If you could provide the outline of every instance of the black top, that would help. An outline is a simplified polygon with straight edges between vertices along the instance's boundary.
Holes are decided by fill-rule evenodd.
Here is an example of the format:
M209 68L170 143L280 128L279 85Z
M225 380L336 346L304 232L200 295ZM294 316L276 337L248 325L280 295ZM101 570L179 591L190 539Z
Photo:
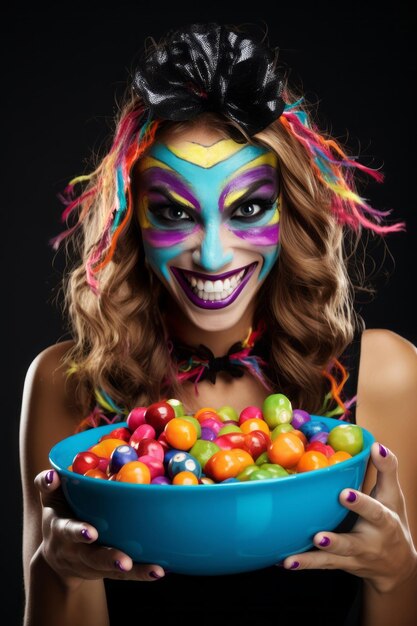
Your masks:
M182 626L195 623L201 626L252 626L259 623L272 624L301 624L306 619L321 626L359 626L362 585L361 579L340 570L314 570L290 571L278 566L274 566L260 570L239 574L219 576L192 576L169 573L162 579L150 582L121 581L105 579L105 585L111 626L117 626L143 620L145 615L151 615L155 624L168 624L172 626ZM338 360L348 369L349 377L345 387L345 397L350 398L356 395L360 353L360 333ZM349 532L356 520L356 515L349 513L336 531ZM351 420L355 420L354 406L351 406Z

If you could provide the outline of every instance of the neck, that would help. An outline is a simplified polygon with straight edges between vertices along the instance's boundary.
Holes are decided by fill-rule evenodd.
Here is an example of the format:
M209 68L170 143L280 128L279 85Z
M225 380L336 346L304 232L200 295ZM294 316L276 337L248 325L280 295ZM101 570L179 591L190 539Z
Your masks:
M253 323L253 310L246 310L244 314L233 327L225 329L221 329L206 330L196 326L176 308L174 316L171 314L166 320L168 328L169 334L175 337L188 346L196 346L203 344L209 348L216 358L224 355L234 343L245 340Z

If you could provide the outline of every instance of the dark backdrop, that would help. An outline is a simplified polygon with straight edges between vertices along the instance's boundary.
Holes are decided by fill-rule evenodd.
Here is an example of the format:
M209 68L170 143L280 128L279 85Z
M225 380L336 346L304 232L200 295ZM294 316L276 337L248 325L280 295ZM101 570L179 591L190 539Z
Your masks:
M291 70L290 77L318 107L321 122L371 166L381 167L387 176L384 185L369 184L365 196L379 209L393 209L392 219L407 221L407 232L386 237L386 246L371 244L369 268L385 268L372 283L379 289L379 295L363 304L361 310L368 327L386 327L417 344L414 301L416 260L416 218L414 192L416 172L414 103L410 93L416 77L415 18L412 13L412 3L394 2L385 14L380 3L312 3L305 9L295 3L273 3L274 10L255 2L251 11L240 11L238 3L209 1L205 9L203 3L173 2L168 8L155 2L118 2L109 10L102 4L59 3L12 9L2 17L2 66L3 180L1 188L3 229L1 256L5 345L3 403L6 455L2 525L6 552L3 569L7 580L7 600L2 603L2 614L9 625L21 623L22 599L21 555L21 501L18 449L19 412L24 375L31 360L42 349L66 335L52 297L63 267L62 255L54 255L47 241L61 230L59 218L62 207L56 196L71 178L85 170L91 152L101 151L127 77L147 35L158 39L169 28L195 21L213 20L223 23L256 23L262 30L267 24L271 44L281 47L280 60Z

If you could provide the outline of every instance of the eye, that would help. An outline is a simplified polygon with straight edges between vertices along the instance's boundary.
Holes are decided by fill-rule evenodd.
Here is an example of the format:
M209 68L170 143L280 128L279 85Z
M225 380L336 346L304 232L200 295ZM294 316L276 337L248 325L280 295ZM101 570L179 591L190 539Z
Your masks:
M265 212L273 207L274 203L269 201L263 200L253 200L245 203L241 205L234 211L232 215L232 219L235 219L247 221L255 220L261 217Z
M152 214L159 220L166 223L178 223L187 221L193 221L189 214L181 207L176 205L166 205L164 206L161 205L157 206L150 206L149 209Z

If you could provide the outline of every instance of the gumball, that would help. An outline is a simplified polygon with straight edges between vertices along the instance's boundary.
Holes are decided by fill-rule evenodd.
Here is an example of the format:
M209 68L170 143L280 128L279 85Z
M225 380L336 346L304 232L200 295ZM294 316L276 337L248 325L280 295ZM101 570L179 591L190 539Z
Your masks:
M292 406L288 397L280 393L269 395L264 401L262 407L262 413L265 421L271 429L275 428L278 424L290 422L292 418Z
M311 421L306 422L300 426L299 430L304 433L308 440L314 435L320 432L329 432L329 427L324 422L316 421Z
M307 411L300 409L293 409L293 414L291 422L292 425L295 429L299 429L301 425L311 420L311 416L310 415Z
M208 427L201 427L201 434L200 439L209 441L213 441L215 440L217 435L215 431L212 429Z
M248 451L255 461L264 451L265 453L270 442L270 438L264 431L256 430L252 430L244 435L244 442L241 447L247 451Z
M250 474L248 480L251 481L264 480L274 478L271 473L267 470L265 469L261 469L261 468L257 466L256 470Z
M98 440L101 441L107 439L115 438L124 440L124 441L128 442L132 434L129 428L123 427L118 427L113 430L109 433L105 435L104 435Z
M242 472L241 472L236 476L237 480L241 482L245 482L249 480L250 476L255 470L259 469L257 465L256 464L252 464L245 467Z
M242 432L246 434L252 431L262 431L270 437L270 430L268 425L265 420L256 418L251 418L253 419L248 419L243 422L240 427L241 427Z
M161 476L165 474L165 469L162 461L153 456L148 454L146 455L139 456L137 460L145 464L150 470L151 480L157 477L157 476Z
M148 467L143 463L139 461L132 461L123 465L115 476L115 480L121 482L127 482L139 484L149 484L151 479L150 471Z
M168 422L165 428L166 439L170 445L181 450L188 450L193 446L197 439L197 431L195 426L188 421L181 418L174 418Z
M236 448L231 450L220 450L210 457L205 466L205 473L211 478L217 482L221 482L228 478L235 477L244 470L246 466L254 464L254 461L248 452Z
M289 474L287 470L278 464L264 463L259 466L260 469L267 471L270 475L270 477L277 478L288 476Z
M311 441L305 446L305 450L308 451L313 450L318 451L322 453L328 458L330 458L333 454L334 456L335 450L329 445L321 443L323 442L317 441Z
M171 483L171 481L167 476L163 475L159 475L161 476L156 476L155 478L151 480L151 484L164 485L170 485Z
M167 467L169 462L174 455L180 452L182 452L181 450L173 448L169 448L165 453L164 456L164 460L163 462L165 467Z
M189 452L192 456L198 460L203 470L204 470L206 463L211 456L221 448L212 441L202 439L198 439L192 447Z
M221 420L215 408L209 407L204 407L200 409L199 409L194 413L194 417L200 421L206 418L207 417L219 419Z
M331 430L328 437L328 444L332 446L336 452L342 450L349 453L353 456L359 453L363 448L363 433L361 427L355 424L340 424Z
M137 427L135 431L132 434L128 442L131 447L137 449L141 440L146 439L156 439L156 432L152 425L148 424L149 423L144 423Z
M300 439L303 443L304 447L306 446L308 442L307 438L304 433L300 430L296 429L294 429L290 432L293 434L299 437Z
M124 444L115 448L112 453L110 459L108 470L110 474L117 473L123 465L129 462L138 460L138 455L135 449L128 444Z
M190 486L199 484L199 478L192 472L186 471L182 471L177 474L173 477L172 484L177 485Z
M107 471L109 464L110 459L108 458L99 457L99 463L97 467L97 469L98 469L106 473L107 475Z
M309 440L311 442L318 441L324 444L327 444L329 432L324 431L320 431L311 436Z
M282 433L273 441L271 443L268 448L268 455L270 462L278 464L286 469L294 466L297 464L304 452L304 447L303 443L299 437L291 432L286 433Z
M329 466L334 465L341 462L349 459L353 456L347 452L341 450L336 452L328 458Z
M270 436L273 441L280 433L285 432L289 432L294 430L294 426L290 423L282 423L284 424L278 424L272 431Z
M225 421L229 421L238 422L239 418L237 411L231 406L227 405L220 407L217 411L218 414L223 422Z
M170 405L171 405L174 410L175 414L175 417L181 417L185 415L184 407L181 401L177 399L168 399L166 402Z
M201 436L201 425L199 421L194 417L189 415L184 415L180 418L192 423L195 427L197 432L197 438L200 438Z
M201 465L197 459L187 452L182 451L177 453L172 457L168 463L167 470L169 477L173 478L177 474L181 472L192 472L198 478L200 478L202 471Z
M311 450L304 453L299 460L296 466L296 471L299 473L310 471L326 467L328 467L329 463L327 458L322 452Z
M108 478L107 474L103 471L98 468L94 468L96 469L90 469L85 472L84 476L91 477L91 478L107 480Z
M96 444L90 447L90 452L94 452L97 456L109 459L112 453L115 448L121 445L126 445L125 441L121 439L116 439L110 438L112 439L107 439L103 440Z
M262 465L261 464L270 462L268 451L264 451L266 452L262 452L256 459L255 464L258 466Z
M242 432L241 428L236 424L238 423L228 424L224 423L224 426L218 431L217 436L225 435L226 434L235 432L239 433L243 433Z
M139 441L137 449L138 456L149 455L154 457L163 463L165 452L163 445L158 441L154 439L150 438L146 438Z
M241 432L234 432L226 433L217 437L214 442L219 448L225 450L229 450L235 448L242 448L244 444L245 440L245 434Z
M164 453L171 448L170 447L170 446L167 440L166 441L166 436L164 431L161 431L163 432L159 434L157 440L164 450Z
M152 426L155 430L156 434L161 433L169 422L170 421L175 418L175 411L173 407L169 403L165 402L155 402L148 406L145 415L145 419L146 423Z
M242 410L239 416L239 425L240 425L245 421L248 419L263 419L263 416L262 411L259 407L255 406L248 406Z
M211 416L200 420L199 421L201 428L207 427L213 430L216 434L217 435L219 431L223 426L223 422L215 416Z
M137 427L144 423L145 423L145 419L146 407L139 406L134 408L130 411L127 417L127 426L132 434L136 429Z
M100 457L95 453L91 451L83 451L76 454L72 462L72 470L76 473L84 475L88 470L96 469L100 462Z

